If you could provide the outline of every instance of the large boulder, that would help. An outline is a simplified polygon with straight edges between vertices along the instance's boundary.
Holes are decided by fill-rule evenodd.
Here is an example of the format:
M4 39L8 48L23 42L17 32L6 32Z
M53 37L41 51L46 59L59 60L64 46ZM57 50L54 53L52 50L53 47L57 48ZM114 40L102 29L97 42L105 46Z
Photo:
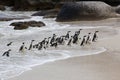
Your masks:
M10 24L10 26L14 26L14 29L17 30L27 29L29 27L41 27L46 25L42 22L40 21L36 22L38 21L26 21L24 22L14 22Z
M56 21L60 21L60 22L65 21L69 21L84 20L95 20L104 19L109 17L113 17L116 16L115 10L110 6L107 4L103 2L97 1L81 1L79 2L73 2L65 3L62 8L60 12L59 12L57 16Z
M52 9L50 10L43 10L33 14L32 16L44 16L44 18L52 18L56 17L58 13L60 10L61 9Z
M118 14L120 14L120 5L115 8L117 9L115 9Z

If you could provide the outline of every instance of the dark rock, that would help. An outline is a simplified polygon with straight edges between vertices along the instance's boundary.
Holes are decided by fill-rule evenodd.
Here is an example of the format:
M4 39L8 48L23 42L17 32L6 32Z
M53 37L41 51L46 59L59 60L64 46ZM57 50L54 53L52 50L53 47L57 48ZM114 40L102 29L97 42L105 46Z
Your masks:
M60 10L61 9L53 9L49 10L46 10L40 11L36 13L35 13L31 16L44 16L44 18L52 18L56 17Z
M11 26L15 26L14 29L17 30L27 29L29 27L41 27L46 25L42 22L40 21L36 22L38 21L27 21L25 22L14 22L9 25Z
M81 1L79 2L71 2L64 4L60 12L58 13L56 21L61 21L59 22L66 21L70 21L85 20L98 20L107 18L111 17L115 17L116 15L115 11L112 7L107 4L103 2L97 1Z
M115 9L118 14L120 14L120 5L115 8L117 9Z

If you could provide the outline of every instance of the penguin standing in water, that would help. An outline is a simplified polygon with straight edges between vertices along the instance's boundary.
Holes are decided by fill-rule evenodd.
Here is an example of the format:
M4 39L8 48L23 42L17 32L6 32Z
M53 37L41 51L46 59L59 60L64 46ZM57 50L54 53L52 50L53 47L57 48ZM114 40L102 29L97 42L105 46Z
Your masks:
M41 41L38 46L38 50L41 50L43 47L43 43Z
M86 40L86 44L90 44L91 39L90 34L92 33L88 33L87 39Z
M7 55L5 56L9 57L9 54L11 50L10 48L8 51L4 52L2 56L3 56Z
M80 46L84 46L85 42L85 37L87 36L83 36L83 39L80 45Z
M19 50L19 52L24 52L25 47L25 43L23 42Z
M67 44L67 45L71 46L71 42L72 42L73 37L72 35L70 39Z
M46 46L48 49L48 47L50 40L51 37L48 37L48 40L46 42Z
M33 42L36 40L32 40L28 50L31 50L33 46Z
M6 45L9 46L14 42L11 42Z
M72 31L68 31L66 35L65 36L65 40L69 39L69 33Z
M100 31L95 31L94 35L93 36L92 42L96 42L96 41L98 38L97 33Z
M80 35L80 31L83 29L79 29L79 31L77 31L78 37Z
M73 37L73 44L77 44L78 38L78 33L76 31Z
M51 39L50 44L52 44L55 40L56 35L54 33L53 36Z
M50 45L53 47L53 45L56 49L58 45L57 41L56 41Z

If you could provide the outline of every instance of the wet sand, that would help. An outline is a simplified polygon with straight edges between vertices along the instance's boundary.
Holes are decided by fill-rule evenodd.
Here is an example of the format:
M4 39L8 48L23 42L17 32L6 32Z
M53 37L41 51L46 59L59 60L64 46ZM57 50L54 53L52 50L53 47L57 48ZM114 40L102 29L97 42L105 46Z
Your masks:
M71 58L64 60L57 61L49 63L35 67L32 68L32 70L25 72L19 76L18 76L14 78L8 79L11 80L120 80L120 43L119 45L120 37L120 32L119 34L115 36L110 36L112 37L108 39L98 40L100 41L96 42L96 46L102 46L106 48L107 50L106 52L99 54L87 56L84 56ZM116 28L119 29L120 29L120 28ZM113 25L115 25L114 23Z

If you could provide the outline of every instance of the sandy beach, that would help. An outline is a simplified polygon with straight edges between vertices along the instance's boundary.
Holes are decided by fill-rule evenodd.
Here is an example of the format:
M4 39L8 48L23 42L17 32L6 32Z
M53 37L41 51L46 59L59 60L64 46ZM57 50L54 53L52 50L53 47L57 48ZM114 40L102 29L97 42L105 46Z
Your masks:
M120 80L120 47L119 43L120 39L120 32L118 35L111 37L108 39L99 40L96 44L98 46L102 46L106 48L107 50L108 51L99 54L86 56L76 57L70 58L63 60L47 63L46 64L31 68L33 69L26 72L25 72L19 76L18 76L14 78L8 79L11 80ZM115 24L114 22L113 26ZM118 27L117 29L119 29Z

